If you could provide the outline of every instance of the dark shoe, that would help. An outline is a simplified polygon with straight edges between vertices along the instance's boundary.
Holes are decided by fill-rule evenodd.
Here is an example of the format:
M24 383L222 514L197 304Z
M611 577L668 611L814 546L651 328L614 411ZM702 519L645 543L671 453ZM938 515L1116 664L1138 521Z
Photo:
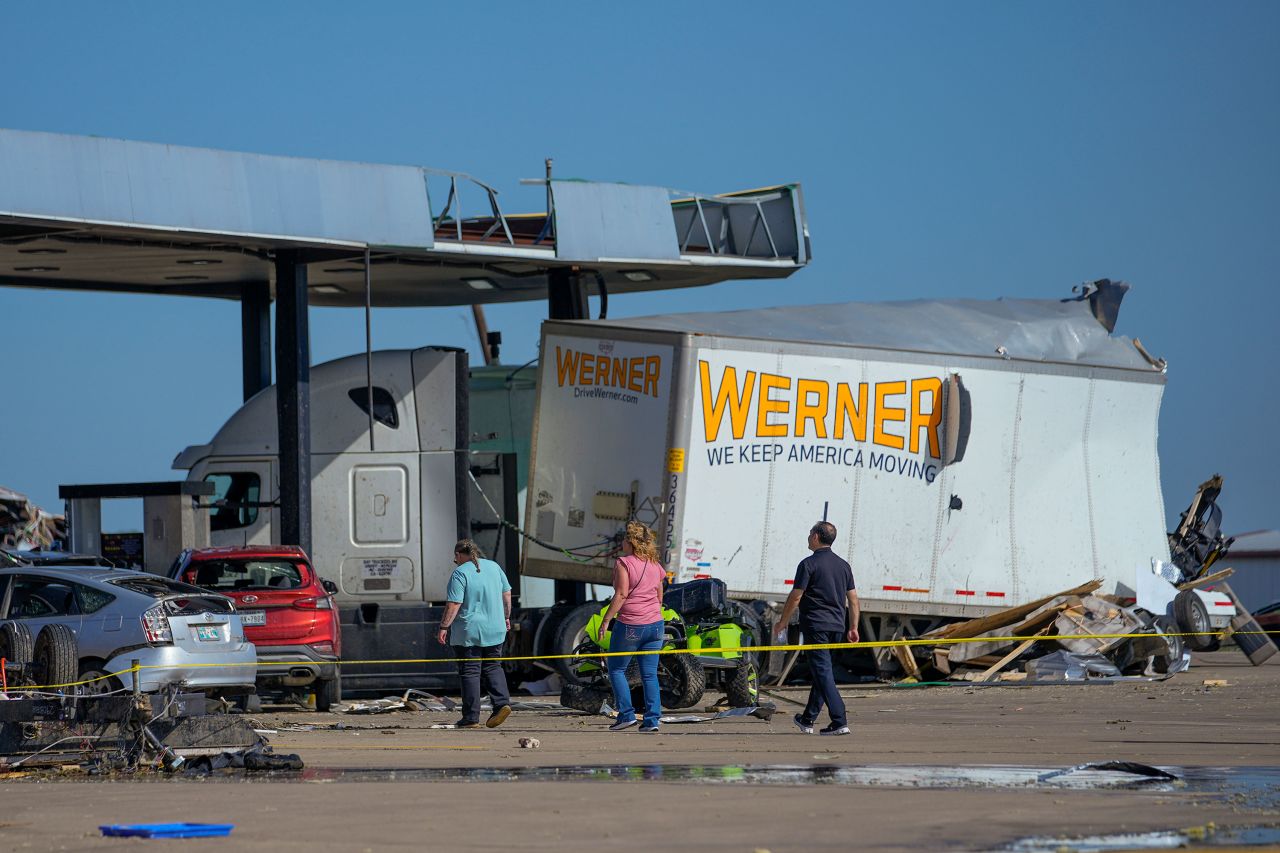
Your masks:
M455 725L455 728L460 729L471 729L480 727L480 723L476 721L459 720Z
M639 719L634 718L624 721L618 721L614 723L609 727L609 731L613 731L616 732L625 730L639 724Z
M647 723L641 725L638 731L641 733L658 733L660 728L658 724L653 724Z
M796 714L793 718L794 725L804 734L813 734L814 732L813 724L805 722L800 714Z
M510 716L511 710L509 705L503 705L494 710L486 722L486 727L491 728L495 728L499 726Z
M848 735L852 733L847 725L837 725L832 723L818 731L820 735Z

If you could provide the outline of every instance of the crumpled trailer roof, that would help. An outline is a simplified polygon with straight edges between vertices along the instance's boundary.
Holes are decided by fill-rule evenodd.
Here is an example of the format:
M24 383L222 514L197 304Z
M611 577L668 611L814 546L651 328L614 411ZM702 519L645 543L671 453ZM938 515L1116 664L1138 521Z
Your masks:
M1079 297L1062 300L1005 299L993 300L960 299L789 306L721 312L667 314L641 317L578 321L601 326L792 343L827 344L887 350L1137 370L1148 373L1162 371L1165 363L1148 357L1133 338L1112 334L1120 302L1129 285L1104 279L1085 286Z

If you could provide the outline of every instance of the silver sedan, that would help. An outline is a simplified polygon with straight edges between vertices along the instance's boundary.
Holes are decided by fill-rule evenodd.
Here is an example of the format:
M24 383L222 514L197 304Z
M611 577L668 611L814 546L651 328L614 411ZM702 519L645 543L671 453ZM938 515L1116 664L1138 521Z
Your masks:
M214 695L239 695L254 692L256 657L254 646L245 639L241 619L229 598L155 575L100 567L50 567L18 566L0 570L0 650L12 661L22 657L39 658L54 640L73 634L78 660L76 680L94 677L93 692L132 686L130 670L133 660L140 664L139 678L142 691L153 692L172 684Z

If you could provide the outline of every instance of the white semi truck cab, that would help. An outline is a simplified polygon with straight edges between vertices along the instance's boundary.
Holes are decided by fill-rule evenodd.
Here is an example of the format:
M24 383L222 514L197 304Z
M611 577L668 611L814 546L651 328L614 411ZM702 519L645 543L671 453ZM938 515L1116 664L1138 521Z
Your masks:
M344 658L352 659L421 658L442 656L432 637L453 565L450 558L454 541L472 535L467 495L473 490L469 476L468 367L465 351L429 346L421 349L375 352L372 357L372 433L365 356L351 356L315 366L311 372L312 560L321 577L336 582L343 625ZM188 471L188 480L213 482L216 492L209 501L212 545L276 544L279 540L277 417L274 385L256 394L228 419L208 444L188 447L175 458L173 468ZM393 688L402 682L381 667L354 667L343 673L348 690ZM405 684L428 673L427 667L401 673Z

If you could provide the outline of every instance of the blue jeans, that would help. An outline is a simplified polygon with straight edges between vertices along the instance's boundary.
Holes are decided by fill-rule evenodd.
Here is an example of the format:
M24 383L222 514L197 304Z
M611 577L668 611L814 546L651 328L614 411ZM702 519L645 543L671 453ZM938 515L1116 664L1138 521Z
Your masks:
M811 688L807 704L801 716L805 722L811 725L815 722L825 702L832 724L839 726L847 725L846 709L835 682L830 649L812 649L807 651L811 682ZM829 631L804 632L804 639L807 644L819 645L846 642L845 632Z
M610 652L658 651L663 647L663 621L659 620L650 624L635 626L615 621L610 634ZM607 658L609 679L613 690L619 722L631 721L636 717L626 673L633 656L628 654ZM646 725L658 725L662 715L657 672L658 668L658 656L654 654L639 655L638 664L643 686L645 705L643 720Z

